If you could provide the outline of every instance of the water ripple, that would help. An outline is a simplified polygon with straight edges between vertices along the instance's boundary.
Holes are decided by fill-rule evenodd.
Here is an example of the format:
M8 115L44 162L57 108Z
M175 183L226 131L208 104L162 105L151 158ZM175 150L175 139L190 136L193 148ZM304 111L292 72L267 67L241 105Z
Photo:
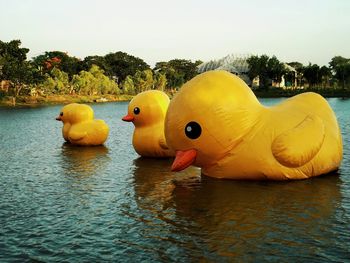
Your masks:
M187 262L276 261L349 262L350 248L350 235L348 229L350 222L350 114L350 101L331 99L330 104L335 110L342 129L344 144L344 158L338 174L297 182L278 183L274 182L240 182L216 180L202 176L198 168L191 168L178 174L169 171L172 160L157 160L138 158L131 145L133 126L120 120L126 112L127 103L94 104L95 117L104 119L110 126L110 136L104 147L74 147L64 143L61 134L61 124L54 120L61 106L45 107L30 109L0 109L0 166L0 262L7 262L161 262ZM264 100L265 104L274 104L277 100Z

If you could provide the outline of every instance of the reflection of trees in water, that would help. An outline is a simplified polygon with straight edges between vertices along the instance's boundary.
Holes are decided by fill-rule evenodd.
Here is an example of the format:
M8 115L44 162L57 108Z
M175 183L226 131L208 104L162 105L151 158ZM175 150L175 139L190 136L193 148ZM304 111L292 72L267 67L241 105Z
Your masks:
M276 251L288 253L288 249L294 253L299 249L303 251L309 250L309 254L313 254L318 247L317 243L324 239L326 244L332 233L326 229L332 225L331 221L337 205L341 201L340 186L341 181L338 176L330 175L301 181L281 182L246 182L219 180L203 177L199 187L191 189L177 185L174 191L173 198L176 209L176 217L194 222L200 231L199 235L205 240L209 250L223 256L239 256L248 259L253 259L257 254L259 250L271 250L272 256Z
M79 146L75 146L65 142L62 146L62 165L66 174L71 175L82 176L89 176L103 169L110 159L108 155L108 148L102 145L100 146L83 147Z

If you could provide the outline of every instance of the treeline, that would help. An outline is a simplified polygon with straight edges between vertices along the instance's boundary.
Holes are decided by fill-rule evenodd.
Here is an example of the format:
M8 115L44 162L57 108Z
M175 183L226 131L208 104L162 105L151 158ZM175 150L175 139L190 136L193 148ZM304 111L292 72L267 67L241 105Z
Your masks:
M49 51L30 60L27 59L28 48L22 48L20 40L13 40L7 43L0 41L0 72L1 92L13 96L39 94L39 95L62 94L96 95L113 94L135 94L150 89L168 90L170 91L178 87L196 75L196 67L203 62L199 61L193 62L192 61L183 59L174 59L167 62L158 62L153 69L145 62L140 58L121 52L110 53L103 56L90 56L86 57L82 60L60 51Z
M248 73L249 78L252 80L258 77L259 81L259 89L266 89L272 86L279 86L283 78L287 87L316 89L314 88L340 88L345 89L350 87L350 59L339 56L333 57L329 63L329 67L325 66L320 67L316 64L312 64L310 63L306 66L299 62L282 63L274 56L270 57L266 55L260 56L252 56L247 60L250 69Z
M80 59L60 51L48 51L43 54L28 60L27 55L30 49L21 47L21 40L13 40L9 42L0 42L0 95L8 95L12 96L27 95L73 94L84 95L125 94L132 95L150 89L156 89L171 92L180 87L187 81L198 74L197 67L203 62L181 59L175 59L165 62L158 62L153 69L142 59L120 51L102 56L90 56ZM260 90L264 90L272 86L279 86L283 79L287 86L298 88L341 88L345 90L350 88L350 59L339 56L333 57L327 66L319 66L315 64L304 65L298 62L282 63L274 56L261 55L248 57L249 72L246 72L250 80L259 79L258 85Z

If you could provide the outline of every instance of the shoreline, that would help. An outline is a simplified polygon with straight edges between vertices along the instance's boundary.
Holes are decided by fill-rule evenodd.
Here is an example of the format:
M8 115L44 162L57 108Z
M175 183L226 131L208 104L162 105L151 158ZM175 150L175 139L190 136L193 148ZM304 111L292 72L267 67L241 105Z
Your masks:
M44 106L64 104L73 103L100 103L111 102L130 101L135 95L124 94L120 95L112 95L109 94L105 95L93 95L89 96L85 95L58 95L36 96L29 96L31 95L14 97L12 96L5 96L0 99L0 107L27 107ZM326 98L334 98L350 99L350 91L346 90L334 89L290 89L286 90L278 89L269 89L265 91L257 90L253 90L254 94L259 98L286 98L294 96L302 93L309 92L314 92L319 94Z
M286 89L276 88L270 87L269 89L265 90L253 90L254 94L259 98L281 98L285 97L286 98L294 96L302 93L311 92L317 93L325 98L350 98L350 90L346 89L321 88L317 88L295 89Z
M89 96L83 95L58 95L36 96L18 96L15 101L13 96L7 96L0 99L0 107L24 107L29 106L27 107L43 106L56 105L74 103L98 103L113 102L128 101L132 99L135 95L128 95L122 94L124 95L93 95Z

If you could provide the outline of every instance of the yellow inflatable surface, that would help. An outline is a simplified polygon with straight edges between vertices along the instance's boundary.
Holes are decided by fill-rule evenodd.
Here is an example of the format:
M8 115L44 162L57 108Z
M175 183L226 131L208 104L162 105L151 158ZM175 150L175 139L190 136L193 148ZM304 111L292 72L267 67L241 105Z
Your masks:
M106 140L108 136L109 132L109 128L106 123L102 120L94 120L94 113L91 107L87 105L83 104L72 103L67 105L62 108L60 114L56 119L63 122L63 126L62 133L65 140L75 145L99 145L103 144Z
M133 135L133 145L136 152L140 155L146 157L169 157L174 156L174 152L170 151L166 143L164 132L164 122L167 109L170 101L168 96L163 92L156 90L151 90L140 93L131 100L128 107L128 114L122 118L123 121L132 122L136 126Z
M193 164L202 168L202 173L210 177L233 179L274 180L303 179L327 173L337 169L342 161L342 139L336 117L326 100L321 96L315 93L304 93L285 100L276 106L268 107L261 105L249 87L238 77L225 71L210 71L197 76L185 84L170 103L166 118L165 129L166 139L170 148L176 151L176 158L172 167L172 171L179 171Z

